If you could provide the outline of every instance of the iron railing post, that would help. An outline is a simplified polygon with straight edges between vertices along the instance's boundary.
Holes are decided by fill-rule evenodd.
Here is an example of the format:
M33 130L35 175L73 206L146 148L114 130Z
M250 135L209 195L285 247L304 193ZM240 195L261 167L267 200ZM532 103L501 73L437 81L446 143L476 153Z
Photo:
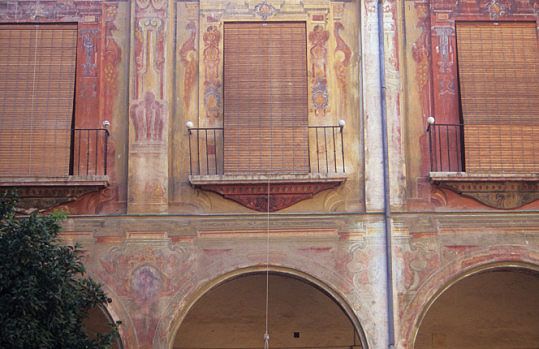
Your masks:
M107 173L108 153L108 144L109 132L106 128L105 130L105 134L104 151L104 174L106 177Z

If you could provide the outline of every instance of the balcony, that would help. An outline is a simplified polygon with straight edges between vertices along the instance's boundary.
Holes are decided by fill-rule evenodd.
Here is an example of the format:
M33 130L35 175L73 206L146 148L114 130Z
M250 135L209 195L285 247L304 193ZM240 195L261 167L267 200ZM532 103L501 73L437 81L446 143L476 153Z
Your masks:
M288 207L321 191L337 187L346 180L345 155L343 134L344 120L336 126L308 126L308 139L306 159L308 160L307 171L302 164L295 168L296 161L290 152L277 154L265 151L265 156L260 158L258 162L267 162L268 171L260 171L260 163L256 164L256 172L248 167L242 167L241 171L227 167L227 159L225 155L225 133L223 128L197 128L188 126L190 175L189 180L193 187L214 192L254 210L261 211L269 211L275 211ZM272 155L274 158L283 157L289 160L290 166L287 171L272 171L269 159ZM276 143L280 136L280 129L274 131ZM287 162L281 159L274 161L280 163ZM303 160L297 159L298 164Z
M33 139L30 147L28 141L22 142L16 137L9 142L5 140L0 145L0 154L5 158L0 166L0 191L7 191L15 190L20 198L19 207L26 209L43 209L53 207L63 203L71 201L87 193L99 190L108 186L107 165L107 158L109 131L105 129L80 128L69 131L64 135L59 132L48 132L55 137L46 137L48 131L43 131L44 136Z
M436 124L432 118L427 130L429 149L430 171L429 175L431 182L477 200L491 207L505 209L512 209L522 206L539 198L539 125L507 124Z

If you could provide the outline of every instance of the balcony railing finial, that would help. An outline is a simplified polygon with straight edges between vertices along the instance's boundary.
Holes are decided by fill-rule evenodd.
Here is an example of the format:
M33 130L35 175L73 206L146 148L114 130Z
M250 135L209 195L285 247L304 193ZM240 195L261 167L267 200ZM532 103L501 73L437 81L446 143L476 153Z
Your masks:
M341 133L346 123L345 120L342 119L338 121L338 124L340 128Z
M194 126L193 122L189 120L189 121L186 122L185 126L187 127L189 134L191 134L191 130Z

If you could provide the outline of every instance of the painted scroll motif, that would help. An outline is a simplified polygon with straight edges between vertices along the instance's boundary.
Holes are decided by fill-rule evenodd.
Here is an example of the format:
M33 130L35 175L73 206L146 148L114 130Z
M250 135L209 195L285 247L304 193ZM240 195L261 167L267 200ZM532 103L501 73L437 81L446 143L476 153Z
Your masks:
M350 48L341 36L341 33L344 29L344 25L340 22L335 22L334 27L334 35L336 43L335 54L335 61L334 66L339 88L340 92L340 97L342 100L342 104L346 106L348 84L349 68L350 65L352 52Z

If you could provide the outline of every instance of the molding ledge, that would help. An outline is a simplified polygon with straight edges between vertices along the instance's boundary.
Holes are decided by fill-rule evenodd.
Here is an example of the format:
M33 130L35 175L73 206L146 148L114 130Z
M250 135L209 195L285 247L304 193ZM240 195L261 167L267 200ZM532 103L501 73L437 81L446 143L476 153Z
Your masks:
M109 186L109 181L108 176L69 176L67 177L0 177L0 192L15 190L19 197L17 208L30 211L35 210L45 210L75 200L88 193L98 191Z
M312 197L319 192L337 187L347 180L345 174L306 174L304 175L255 175L251 176L241 175L193 176L188 177L191 185L196 188L217 193L246 207L261 212L266 212L268 209L268 182L270 183L269 208L269 212L274 212L291 206L301 201Z
M442 188L448 189L464 196L472 198L490 207L498 209L515 209L539 199L539 176L535 174L470 174L462 172L450 172L446 173L438 172L431 172L429 175L430 181Z

